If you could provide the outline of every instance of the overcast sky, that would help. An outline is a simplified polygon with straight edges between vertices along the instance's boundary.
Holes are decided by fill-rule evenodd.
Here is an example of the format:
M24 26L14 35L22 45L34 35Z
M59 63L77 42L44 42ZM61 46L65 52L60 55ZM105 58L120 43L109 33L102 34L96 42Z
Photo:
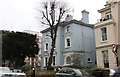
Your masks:
M28 30L37 31L39 32L44 29L44 28L40 26L40 21L36 18L38 15L38 11L36 9L38 6L41 0L0 0L0 30L4 30L17 31L21 31ZM70 6L74 8L74 19L80 20L81 18L81 12L82 10L86 10L89 11L89 18L90 24L93 24L97 22L97 18L98 19L100 18L100 14L96 11L104 7L105 4L107 0L66 0L70 5Z

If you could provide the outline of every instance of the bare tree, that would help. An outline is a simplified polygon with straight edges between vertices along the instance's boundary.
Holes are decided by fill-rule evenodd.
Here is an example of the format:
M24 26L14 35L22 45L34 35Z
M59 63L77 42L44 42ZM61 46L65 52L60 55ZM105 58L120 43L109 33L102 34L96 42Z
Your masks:
M68 6L66 2L62 2L55 0L52 0L48 1L42 2L42 9L39 10L42 15L41 22L43 24L48 26L49 28L50 34L51 40L52 38L51 49L50 56L48 62L47 68L49 69L51 67L53 55L54 50L56 41L56 38L58 27L60 24L60 23L67 13L68 13L69 9L67 8Z

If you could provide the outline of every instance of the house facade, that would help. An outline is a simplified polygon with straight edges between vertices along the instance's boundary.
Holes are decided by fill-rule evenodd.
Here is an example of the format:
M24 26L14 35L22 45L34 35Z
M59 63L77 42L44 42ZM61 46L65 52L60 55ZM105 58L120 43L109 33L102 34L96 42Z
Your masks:
M36 66L40 66L41 58L41 41L42 43L41 36L40 37L39 32L29 30L25 30L22 32L34 35L36 35L36 41L39 47L39 51L37 55L36 53L34 58L32 57L26 57L24 62L29 65Z
M52 65L58 66L61 65L65 65L72 64L72 59L71 55L75 53L79 53L79 56L81 56L81 65L83 66L87 66L87 67L95 65L96 61L95 50L95 46L94 29L94 25L88 24L89 22L89 12L88 12L84 10L83 9L82 14L83 17L81 21L70 19L73 17L70 15L68 15L65 21L61 22L60 26L58 28L56 41L56 45L53 56L53 61ZM41 63L42 67L46 67L47 66L48 58L49 60L49 55L51 47L51 38L49 36L50 34L48 29L41 31L42 35L42 51L41 49L42 53L41 52L42 56L42 61Z
M112 68L120 65L120 33L119 35L120 31L120 0L108 0L105 5L105 7L97 11L100 13L101 13L101 17L100 21L95 24L95 28L93 29L95 29L96 47L97 65L98 66L106 68Z

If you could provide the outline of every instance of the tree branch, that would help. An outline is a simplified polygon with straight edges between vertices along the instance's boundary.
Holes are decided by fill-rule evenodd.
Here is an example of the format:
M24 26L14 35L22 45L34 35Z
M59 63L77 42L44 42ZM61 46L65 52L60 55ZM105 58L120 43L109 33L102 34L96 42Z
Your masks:
M50 27L52 27L52 26L49 19L45 16L44 12L42 11L43 16L47 21L48 22Z

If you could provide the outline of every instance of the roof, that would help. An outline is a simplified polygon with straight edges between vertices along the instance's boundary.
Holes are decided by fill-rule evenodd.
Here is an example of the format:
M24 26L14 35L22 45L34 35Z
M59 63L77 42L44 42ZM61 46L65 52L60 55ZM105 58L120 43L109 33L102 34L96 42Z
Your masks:
M112 7L108 6L106 7L105 7L97 11L100 13L110 9Z
M106 2L110 3L115 2L119 2L120 0L109 0Z
M116 3L120 2L120 0L110 0L106 1L106 4L104 6L106 7L99 10L97 11L100 13L104 11L108 10L112 7L110 6Z
M81 21L75 20L72 20L68 21L64 21L59 24L59 26L65 26L73 23L77 24L88 27L93 28L95 26L92 24L87 24ZM50 30L50 27L46 29L41 31L41 33L44 33Z

